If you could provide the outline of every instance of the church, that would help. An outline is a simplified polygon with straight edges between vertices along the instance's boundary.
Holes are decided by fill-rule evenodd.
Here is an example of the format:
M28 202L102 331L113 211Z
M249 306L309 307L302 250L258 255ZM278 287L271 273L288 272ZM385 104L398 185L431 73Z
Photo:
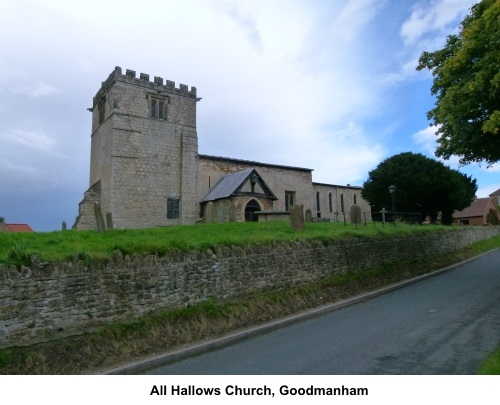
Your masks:
M207 212L210 211L209 222L285 220L292 205L300 205L312 220L343 221L355 203L369 216L370 206L361 196L361 187L315 183L312 179L313 169L199 154L196 124L197 89L183 84L176 87L174 82L155 76L152 81L148 74L140 73L138 78L135 71L127 69L123 75L121 67L116 67L102 85L93 99L92 111L92 123L89 189L84 194L73 229L82 230L94 230L156 227L207 222Z

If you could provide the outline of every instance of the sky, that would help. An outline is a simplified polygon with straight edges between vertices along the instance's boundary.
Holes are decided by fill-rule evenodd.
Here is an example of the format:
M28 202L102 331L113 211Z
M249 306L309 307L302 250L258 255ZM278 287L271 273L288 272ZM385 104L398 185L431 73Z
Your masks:
M314 169L312 181L333 184L361 186L373 169L386 158L409 151L434 158L436 136L426 116L436 101L430 92L432 77L428 71L415 71L420 53L443 48L447 36L458 32L459 24L475 1L470 0L196 0L0 0L0 214L7 223L28 223L36 231L60 230L63 221L72 226L78 213L78 205L89 186L91 115L87 110L100 86L116 66L155 76L196 87L201 101L197 103L197 129L200 154L219 156ZM490 167L477 164L460 167L457 157L443 163L477 179L479 197L484 197L500 188L500 163Z

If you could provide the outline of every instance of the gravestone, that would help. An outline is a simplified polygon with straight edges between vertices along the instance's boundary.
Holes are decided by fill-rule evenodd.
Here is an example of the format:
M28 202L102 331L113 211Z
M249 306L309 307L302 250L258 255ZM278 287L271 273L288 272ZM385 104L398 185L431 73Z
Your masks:
M312 213L310 209L306 209L305 214L305 222L312 222Z
M65 231L67 228L66 222L64 220L62 223L62 231Z
M105 232L106 228L102 211L100 206L96 201L94 204L94 211L98 229L99 232Z
M205 216L205 223L213 223L214 221L214 206L212 202L211 201L206 204L205 209L204 218Z
M292 228L298 230L303 230L304 228L304 216L303 207L298 205L293 205L290 211L290 220Z
M112 214L111 212L107 212L106 215L106 225L108 230L113 228Z
M220 223L224 223L225 217L225 212L223 207L219 207L217 210L217 222Z
M351 223L354 224L360 224L362 223L361 210L360 206L359 206L355 204L351 206L350 214L351 218Z
M384 224L386 222L386 218L385 215L387 212L385 208L382 208L381 212L382 216L382 223Z
M236 222L237 218L236 211L236 207L233 202L231 204L229 207L229 222Z

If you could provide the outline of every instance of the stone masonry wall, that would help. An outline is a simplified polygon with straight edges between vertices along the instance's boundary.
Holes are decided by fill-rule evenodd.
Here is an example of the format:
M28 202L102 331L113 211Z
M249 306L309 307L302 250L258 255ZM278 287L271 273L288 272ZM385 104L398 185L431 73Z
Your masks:
M164 257L151 256L124 256L118 251L111 263L94 268L81 261L70 263L39 263L35 257L30 268L0 265L0 348L30 344L82 333L110 322L130 319L158 309L182 307L214 297L218 300L235 300L260 291L283 288L306 283L350 270L360 271L385 263L414 261L421 258L458 250L476 241L500 234L500 227L473 227L410 237L357 238L327 242L307 241L238 247L216 247L210 251L176 252Z

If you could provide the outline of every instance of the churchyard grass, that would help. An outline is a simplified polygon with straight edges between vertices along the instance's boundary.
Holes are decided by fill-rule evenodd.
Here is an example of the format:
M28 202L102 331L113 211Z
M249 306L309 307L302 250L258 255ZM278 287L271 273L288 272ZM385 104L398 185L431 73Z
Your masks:
M370 237L399 234L404 235L423 232L446 231L453 228L436 225L410 225L399 223L395 225L387 224L383 227L380 223L376 224L358 225L357 230L352 224L345 227L343 223L307 223L304 230L299 231L292 229L288 222L204 224L146 229L114 230L102 233L87 231L66 231L31 233L0 233L0 263L28 265L32 255L38 254L41 261L49 262L83 260L90 264L111 259L114 251L120 250L123 254L157 254L161 256L176 249L183 251L212 249L215 245L226 246L243 246L249 244L268 244L274 242L287 242L297 240L325 240L336 238Z

